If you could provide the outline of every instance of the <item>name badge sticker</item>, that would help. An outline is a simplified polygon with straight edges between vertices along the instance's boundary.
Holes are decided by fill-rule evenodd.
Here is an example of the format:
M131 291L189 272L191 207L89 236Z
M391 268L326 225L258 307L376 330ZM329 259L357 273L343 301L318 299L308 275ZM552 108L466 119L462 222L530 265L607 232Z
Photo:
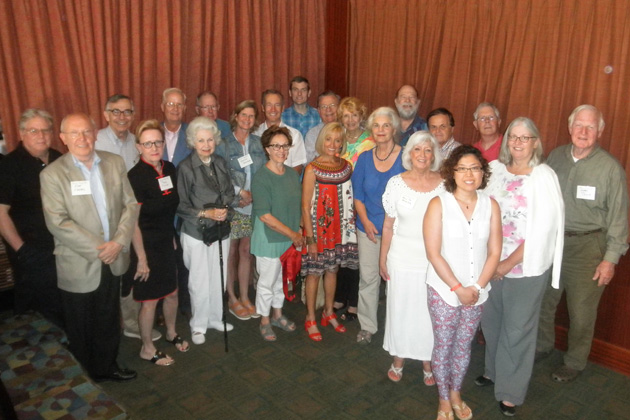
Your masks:
M590 186L586 186L578 185L577 188L577 193L576 198L578 199L591 200L595 200L596 194L596 187Z
M402 208L410 210L414 207L416 200L416 198L412 197L404 196L400 199L399 203Z
M166 176L166 177L159 178L158 181L161 191L163 191L168 190L173 188L173 185L172 180L170 176Z
M253 164L253 161L250 155L250 153L239 158L238 161L241 168L244 168L248 166Z
M90 181L84 180L82 181L71 181L71 194L74 196L87 195L91 195Z

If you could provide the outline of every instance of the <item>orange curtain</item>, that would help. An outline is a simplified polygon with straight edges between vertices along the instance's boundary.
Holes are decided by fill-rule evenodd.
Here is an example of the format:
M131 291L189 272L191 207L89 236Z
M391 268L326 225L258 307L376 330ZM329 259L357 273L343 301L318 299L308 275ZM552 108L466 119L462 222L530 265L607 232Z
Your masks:
M607 124L600 143L618 158L628 171L630 164L627 136L630 131L630 117L627 96L630 92L630 2L619 0L447 0L350 0L348 90L374 107L386 104L392 106L396 90L406 82L416 86L422 99L420 114L426 115L431 109L442 106L452 110L456 120L455 135L457 140L467 143L477 140L477 134L472 124L472 115L479 102L490 101L496 104L501 112L503 130L516 116L528 116L535 121L542 133L545 152L569 141L566 118L578 104L591 103L603 112Z
M289 79L297 74L309 78L313 92L324 90L325 26L326 4L324 0L172 0L3 0L0 4L0 112L9 151L16 147L18 136L16 123L22 111L30 107L44 108L54 114L57 130L61 118L71 112L87 112L101 126L105 124L102 114L106 98L115 93L129 94L135 101L137 122L146 118L161 118L161 92L167 87L178 86L188 95L187 120L195 116L195 97L201 90L212 89L221 101L220 118L227 119L235 104L246 99L254 99L260 104L260 93L267 88L277 88L287 96ZM57 138L54 147L63 150ZM316 104L316 95L312 95L311 103Z

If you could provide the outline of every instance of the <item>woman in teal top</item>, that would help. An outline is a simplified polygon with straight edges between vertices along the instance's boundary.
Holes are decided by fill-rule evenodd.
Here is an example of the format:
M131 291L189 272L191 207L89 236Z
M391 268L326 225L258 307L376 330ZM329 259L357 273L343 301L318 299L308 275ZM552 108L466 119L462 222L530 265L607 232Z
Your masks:
M270 160L253 176L252 187L253 207L252 211L253 229L251 240L251 252L256 258L256 264L259 275L257 286L256 311L261 315L260 332L265 341L276 341L276 336L272 328L274 326L288 332L295 331L296 325L282 314L284 298L280 257L293 245L300 248L303 244L303 238L300 227L301 211L301 186L298 174L293 170L284 164L292 143L291 135L285 127L272 126L264 132L261 139L263 149Z

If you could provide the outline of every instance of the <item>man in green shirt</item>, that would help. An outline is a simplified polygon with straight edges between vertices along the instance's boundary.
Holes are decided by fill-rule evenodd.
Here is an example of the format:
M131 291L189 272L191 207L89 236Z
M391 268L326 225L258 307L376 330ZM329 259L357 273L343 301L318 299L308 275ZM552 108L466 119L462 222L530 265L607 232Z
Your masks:
M573 143L556 148L549 156L547 162L556 172L562 189L565 206L565 237L560 289L548 288L542 303L537 346L537 360L553 351L555 339L554 323L556 308L564 289L566 293L570 324L568 335L568 350L564 357L564 364L552 374L552 380L562 383L574 381L585 367L592 343L599 301L605 287L613 278L616 264L628 248L628 196L625 172L617 160L598 145L604 126L604 121L601 112L592 105L581 105L575 109L569 118L569 132Z

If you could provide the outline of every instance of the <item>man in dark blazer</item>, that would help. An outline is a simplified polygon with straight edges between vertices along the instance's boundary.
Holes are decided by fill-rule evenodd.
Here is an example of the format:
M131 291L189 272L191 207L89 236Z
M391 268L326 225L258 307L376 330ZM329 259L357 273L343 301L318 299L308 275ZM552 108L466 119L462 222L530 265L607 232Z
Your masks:
M137 377L134 371L120 368L116 361L120 339L119 301L120 279L129 266L129 248L138 213L137 203L126 175L125 163L119 156L103 151L95 152L96 132L94 122L86 114L72 114L62 120L60 138L70 151L45 169L40 175L43 208L47 227L54 237L58 284L61 291L62 304L70 350L95 381L127 381Z

